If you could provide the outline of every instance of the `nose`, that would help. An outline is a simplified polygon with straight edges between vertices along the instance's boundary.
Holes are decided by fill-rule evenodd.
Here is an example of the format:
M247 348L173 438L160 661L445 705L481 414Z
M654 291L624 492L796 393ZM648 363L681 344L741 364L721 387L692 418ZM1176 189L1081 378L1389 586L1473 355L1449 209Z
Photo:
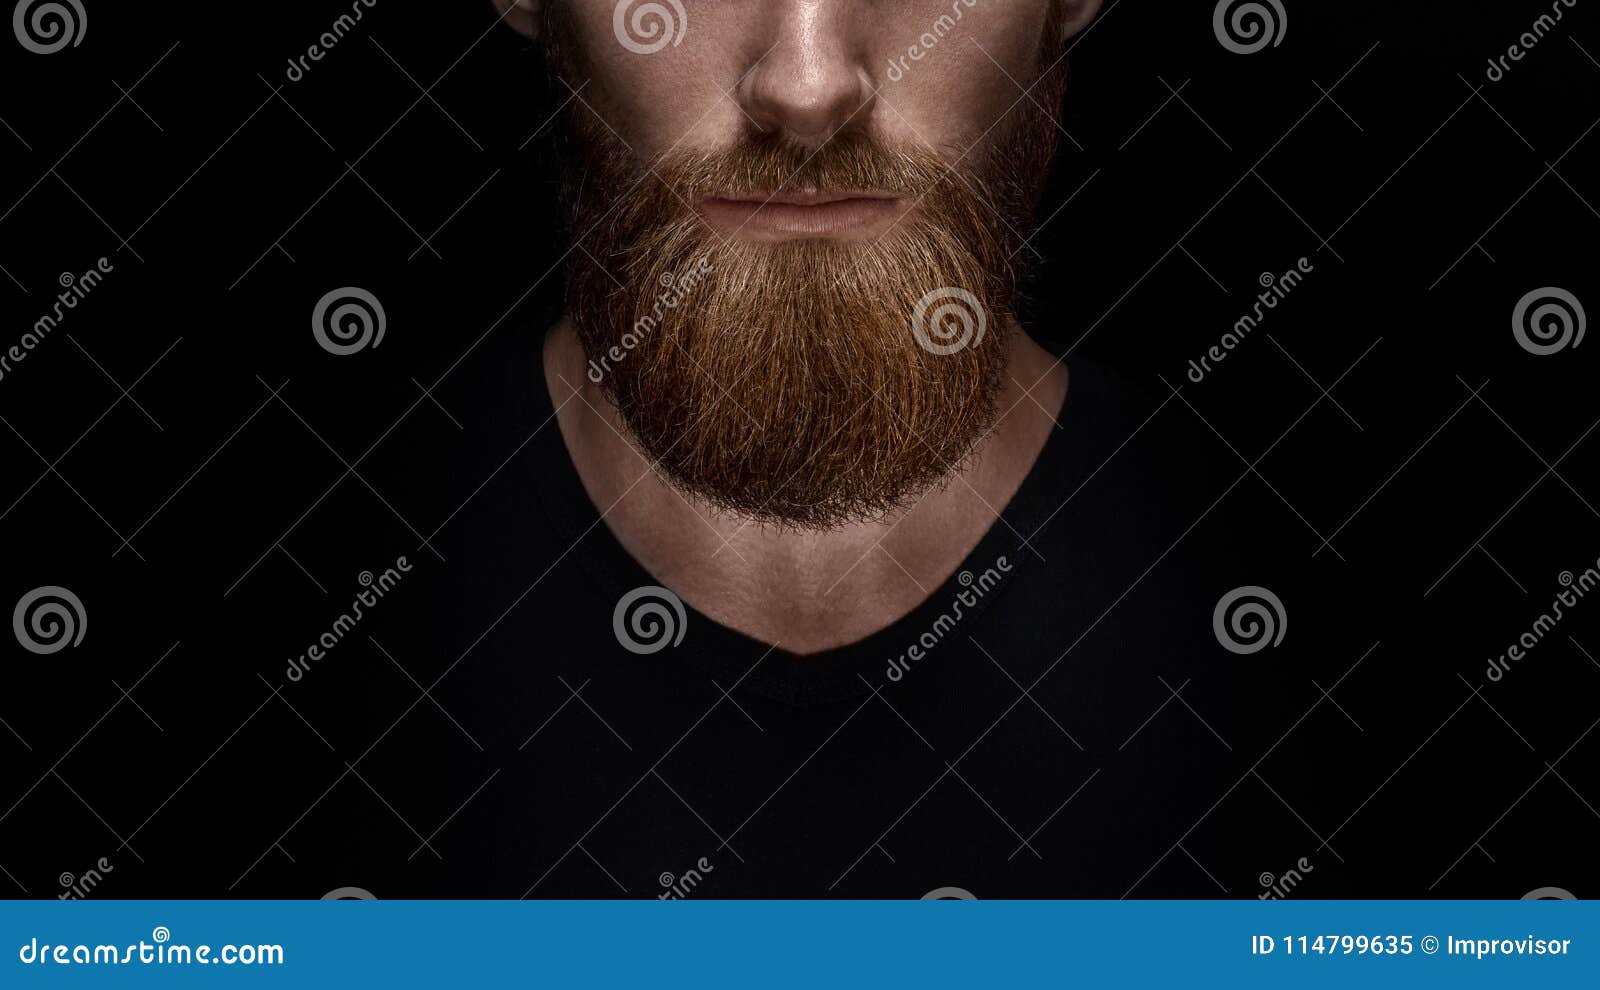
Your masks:
M770 0L761 56L741 82L737 97L745 112L764 132L781 131L803 145L818 145L842 130L864 127L872 115L876 91L861 54L865 41L853 31L851 8L859 5L859 0Z

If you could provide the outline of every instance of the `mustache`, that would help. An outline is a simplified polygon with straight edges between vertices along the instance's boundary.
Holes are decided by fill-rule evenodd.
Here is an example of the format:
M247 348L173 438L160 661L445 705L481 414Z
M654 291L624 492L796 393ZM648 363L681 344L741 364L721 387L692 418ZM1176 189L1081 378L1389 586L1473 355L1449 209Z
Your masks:
M696 198L747 197L837 191L871 192L910 197L922 196L953 180L952 169L932 148L910 144L891 146L868 132L844 132L815 147L807 147L778 134L751 137L725 148L712 151L668 153L650 166L653 173L692 203Z

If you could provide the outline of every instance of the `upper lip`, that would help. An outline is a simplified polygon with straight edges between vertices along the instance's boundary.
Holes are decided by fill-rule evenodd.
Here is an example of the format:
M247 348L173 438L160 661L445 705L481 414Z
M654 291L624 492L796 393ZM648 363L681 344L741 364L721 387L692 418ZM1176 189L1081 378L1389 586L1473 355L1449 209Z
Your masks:
M715 200L763 205L768 203L797 206L820 206L849 200L864 199L893 199L898 197L889 192L870 190L804 190L800 191L786 191L762 194L733 194L708 197Z

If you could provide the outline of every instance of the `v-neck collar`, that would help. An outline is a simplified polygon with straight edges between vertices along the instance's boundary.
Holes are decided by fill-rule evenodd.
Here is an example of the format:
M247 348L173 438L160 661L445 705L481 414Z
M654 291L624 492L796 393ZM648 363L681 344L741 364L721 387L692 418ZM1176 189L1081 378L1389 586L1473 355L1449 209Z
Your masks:
M1068 389L1058 420L1019 488L959 567L918 605L887 626L859 640L821 652L796 655L720 623L683 601L688 624L683 642L667 652L639 658L642 663L680 662L713 677L727 689L736 682L760 694L797 704L843 702L868 694L885 680L887 670L915 645L921 665L934 667L960 643L985 610L1032 567L1040 565L1040 557L1031 543L1059 506L1063 493L1082 479L1085 458L1072 456L1083 444L1074 414L1102 384L1093 367L1074 362ZM534 438L535 456L522 461L527 487L536 491L549 521L584 573L610 601L644 585L662 586L621 544L588 495L561 434L543 371L543 337L554 316L530 326L522 396L524 422L547 424Z

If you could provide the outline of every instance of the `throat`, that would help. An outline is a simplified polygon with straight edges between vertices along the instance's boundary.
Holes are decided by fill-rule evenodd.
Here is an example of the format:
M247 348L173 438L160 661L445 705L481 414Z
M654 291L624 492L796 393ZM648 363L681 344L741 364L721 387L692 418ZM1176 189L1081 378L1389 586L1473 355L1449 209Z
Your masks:
M997 421L960 471L884 518L819 529L782 527L711 508L674 488L631 441L617 412L585 376L586 361L575 333L564 320L546 338L544 369L561 432L576 472L611 535L642 568L706 618L796 656L821 653L863 640L908 616L961 569L1021 486L1052 433L1067 390L1067 369L1018 331Z

